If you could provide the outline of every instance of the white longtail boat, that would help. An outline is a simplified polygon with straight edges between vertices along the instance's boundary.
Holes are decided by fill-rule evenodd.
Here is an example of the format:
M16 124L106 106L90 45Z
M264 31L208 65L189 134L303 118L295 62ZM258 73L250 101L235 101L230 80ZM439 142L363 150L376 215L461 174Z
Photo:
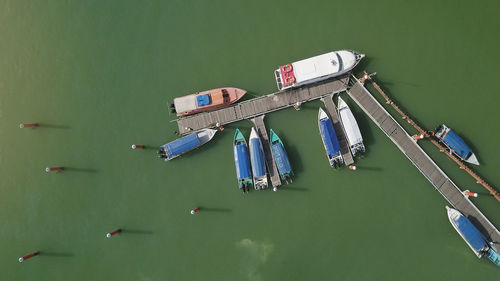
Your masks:
M338 101L338 112L345 131L351 152L355 157L359 153L365 152L365 147L363 143L363 139L357 123L350 109L346 103L339 96Z

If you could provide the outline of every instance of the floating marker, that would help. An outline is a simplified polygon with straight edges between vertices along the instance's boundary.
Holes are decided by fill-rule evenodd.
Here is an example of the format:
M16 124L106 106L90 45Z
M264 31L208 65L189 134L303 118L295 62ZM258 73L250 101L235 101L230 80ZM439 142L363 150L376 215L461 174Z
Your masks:
M47 172L51 172L54 171L59 172L64 170L64 167L46 167L45 171Z
M106 238L110 238L115 235L120 233L122 230L120 229L116 229L118 230L115 230L106 234Z
M470 196L474 197L478 197L478 194L473 192L471 192L467 190L468 191L464 191L464 195L468 197Z
M134 144L130 147L133 149L143 149L146 147L143 145L138 145Z
M348 167L350 170L354 170L353 171L357 169L357 167L353 165L351 165Z
M296 110L300 110L301 106L302 103L298 101L299 102L296 102L293 106Z
M23 262L23 261L38 255L41 253L38 251L33 253L32 253L19 258L18 260L19 262Z
M368 74L365 74L361 79L361 81L359 81L363 84L369 77Z
M200 209L201 208L197 207L190 211L191 214L195 214L195 213L199 212Z
M415 140L420 140L424 138L424 135L422 134L418 135L414 135L413 138Z
M30 127L33 128L38 126L38 123L31 123L25 124L21 123L19 127L22 128L26 128Z

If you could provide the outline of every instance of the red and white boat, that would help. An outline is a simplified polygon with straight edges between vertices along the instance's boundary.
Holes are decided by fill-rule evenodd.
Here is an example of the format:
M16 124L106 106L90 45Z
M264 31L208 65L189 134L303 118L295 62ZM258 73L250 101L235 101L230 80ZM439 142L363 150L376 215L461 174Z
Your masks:
M279 91L285 90L291 88L313 83L330 78L342 75L347 73L353 69L365 55L351 50L339 50L309 58L282 66L274 71L275 77Z
M241 99L247 92L247 91L238 88L226 87L224 88L220 88L204 91L181 97L175 98L173 104L171 104L172 113L176 113L179 116L184 116L217 109L227 106Z

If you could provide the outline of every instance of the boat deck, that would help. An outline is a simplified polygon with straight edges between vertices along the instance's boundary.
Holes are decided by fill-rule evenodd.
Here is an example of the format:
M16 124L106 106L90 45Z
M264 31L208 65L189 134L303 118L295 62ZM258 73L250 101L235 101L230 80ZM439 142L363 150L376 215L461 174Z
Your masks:
M349 148L348 142L345 134L343 126L338 115L337 109L333 101L333 94L329 95L320 99L324 103L331 121L332 121L336 136L339 142L341 153L344 160L344 164L347 166L354 163L353 157Z
M488 240L493 241L492 248L499 253L500 249L500 232L462 192L425 152L421 148L403 128L382 106L360 82L354 77L355 84L347 91L349 95L375 123L396 145L417 168L433 185L452 206L467 216Z
M261 139L264 151L265 158L268 174L272 184L273 188L281 185L281 181L279 173L272 154L269 139L265 125L263 120L265 115L262 115L251 119L255 126L258 134Z
M333 80L329 80L295 89L275 93L240 102L236 104L217 110L197 114L180 118L176 120L178 125L178 132L182 135L205 128L215 128L217 123L224 125L246 119L250 119L263 114L294 106L297 102L302 103L313 100L319 99L326 96L341 92L346 90L348 85L349 76L342 76Z

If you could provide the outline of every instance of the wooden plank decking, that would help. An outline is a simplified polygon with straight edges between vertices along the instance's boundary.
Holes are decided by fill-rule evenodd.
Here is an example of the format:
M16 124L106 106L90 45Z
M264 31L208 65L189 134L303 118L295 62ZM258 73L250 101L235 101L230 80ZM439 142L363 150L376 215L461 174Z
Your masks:
M321 100L325 105L329 116L333 124L334 129L340 146L341 152L344 162L346 166L350 165L354 163L353 157L349 148L349 146L345 135L343 126L341 122L338 114L337 109L333 101L333 94L328 96L321 98Z
M273 188L276 188L281 185L281 182L278 170L273 157L270 144L269 139L265 125L263 120L265 115L262 115L255 118L250 119L255 125L258 134L261 139L264 151L267 169Z
M493 242L490 246L496 251L500 252L500 232L462 192L422 149L417 144L411 137L380 104L360 82L353 78L356 82L352 88L347 91L350 96L375 123L396 145L417 168L433 185L452 206L461 212L471 220L478 228L486 238ZM443 207L443 215L447 214Z
M246 119L250 119L260 115L293 106L298 102L301 103L321 98L328 95L338 93L346 90L348 85L349 76L343 76L336 79L310 85L299 88L258 97L250 100L243 101L228 107L213 111L200 113L195 115L180 118L176 120L178 124L178 132L182 135L202 129L215 127L217 123L224 125Z

